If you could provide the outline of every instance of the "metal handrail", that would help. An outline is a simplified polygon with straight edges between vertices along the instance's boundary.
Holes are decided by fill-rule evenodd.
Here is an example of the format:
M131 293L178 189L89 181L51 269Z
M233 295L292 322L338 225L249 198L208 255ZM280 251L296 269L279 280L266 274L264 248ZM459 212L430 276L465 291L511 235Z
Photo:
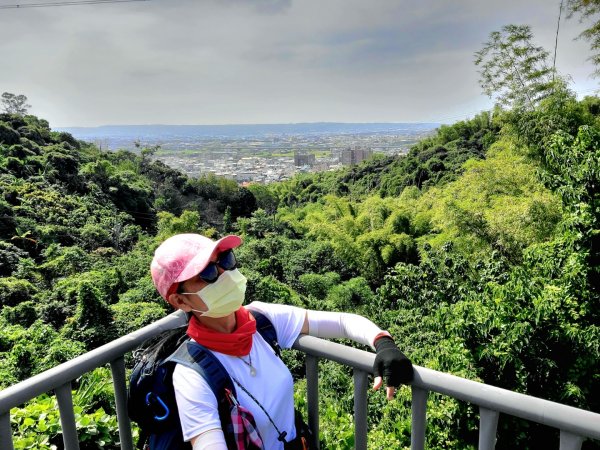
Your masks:
M600 414L521 394L421 367L415 365L415 377L411 385L413 396L411 446L413 450L423 449L425 444L426 420L426 404L428 392L435 392L478 405L480 409L479 450L494 449L498 419L500 412L560 429L560 450L579 450L585 438L600 439ZM146 340L162 332L185 324L186 318L182 312L176 312L154 323L65 363L10 387L0 392L0 449L13 450L10 420L10 409L53 389L58 398L65 450L79 450L71 395L71 382L85 373L110 362L113 375L121 446L122 450L133 450L131 428L126 408L124 355L133 350ZM324 358L352 367L354 371L355 431L355 449L367 449L367 377L372 371L374 354L310 336L300 336L293 347L307 354L307 393L309 413L308 421L315 437L314 447L318 449L318 358Z
M185 313L177 311L149 325L30 378L0 391L0 450L14 450L10 420L10 409L18 406L46 392L55 391L58 402L65 450L79 450L71 392L71 382L83 375L110 362L112 374L121 446L122 450L133 450L131 427L127 413L124 355L140 346L145 341L167 330L183 326L187 321Z
M10 409L66 383L71 382L82 375L119 358L138 347L146 340L170 329L185 325L187 316L181 311L177 311L151 324L73 359L0 391L0 414L9 411Z
M571 435L575 438L590 438L600 440L600 414L515 392L414 365L415 376L411 383L414 404L415 392L435 392L477 405L484 411L482 415L490 419L482 419L488 428L491 420L497 421L497 414L490 415L489 412L506 414L549 426L561 430L562 441L571 439L564 436ZM304 335L299 337L293 347L315 357L325 358L367 373L371 373L375 357L374 354L313 337ZM424 423L416 423L413 404L413 439L415 427L424 429ZM495 425L490 440L492 442L491 449L495 443ZM488 448L480 438L480 448ZM578 448L562 445L560 448ZM416 446L421 449L424 444ZM416 444L413 440L413 450Z

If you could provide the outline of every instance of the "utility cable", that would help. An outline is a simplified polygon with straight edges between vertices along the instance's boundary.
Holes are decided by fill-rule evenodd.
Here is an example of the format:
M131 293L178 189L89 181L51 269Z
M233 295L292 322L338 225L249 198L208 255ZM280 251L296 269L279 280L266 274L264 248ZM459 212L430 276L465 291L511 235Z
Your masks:
M0 5L0 9L21 9L25 8L48 7L71 6L88 5L102 4L109 3L126 3L133 2L150 1L148 0L81 0L79 1L60 1L56 2L36 3L28 3L8 5Z
M562 16L563 6L564 0L561 0L560 5L558 18L557 25L555 41L554 53L553 64L552 73L553 73L552 77L553 83L555 78L556 72L556 63L557 51L559 34L561 17Z

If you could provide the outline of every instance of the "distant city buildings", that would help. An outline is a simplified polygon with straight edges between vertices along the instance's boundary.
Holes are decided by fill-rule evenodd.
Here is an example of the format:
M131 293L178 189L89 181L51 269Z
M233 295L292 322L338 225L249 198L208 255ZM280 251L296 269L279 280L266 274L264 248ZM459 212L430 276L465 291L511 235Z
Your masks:
M154 157L192 177L199 177L209 174L225 177L234 180L241 185L249 182L265 184L289 179L299 173L331 171L358 164L373 157L375 153L385 155L394 155L404 153L425 134L415 133L393 135L378 134L366 135L284 135L259 139L254 138L222 139L216 138L199 142L193 141L175 144L164 143L159 151Z
M372 157L374 152L372 148L364 146L348 147L342 148L330 148L328 154L320 154L318 158L316 154L303 149L293 151L293 156L276 155L262 156L238 149L230 149L187 154L174 152L169 155L157 155L156 157L171 166L181 170L189 176L198 177L210 173L234 180L240 184L251 182L258 183L268 183L286 180L298 173L336 170L344 166L355 165Z
M332 171L361 163L376 154L391 156L406 153L412 145L431 133L437 124L282 124L276 125L180 126L131 126L99 127L87 129L61 129L72 133L75 138L94 142L103 150L129 149L139 153L138 143L142 148L158 146L159 150L152 157L192 177L199 177L210 174L229 178L240 183L270 183L289 179L299 173Z
M372 157L373 153L372 149L370 148L355 147L353 148L349 147L342 150L340 158L341 165L355 165L359 163Z
M296 151L294 153L294 164L296 167L309 166L311 167L315 165L316 161L316 154Z

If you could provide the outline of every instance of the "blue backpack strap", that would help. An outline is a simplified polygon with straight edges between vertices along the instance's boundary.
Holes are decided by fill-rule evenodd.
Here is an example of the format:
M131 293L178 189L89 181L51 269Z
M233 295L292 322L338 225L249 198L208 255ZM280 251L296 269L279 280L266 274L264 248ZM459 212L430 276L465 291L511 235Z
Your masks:
M223 432L228 449L235 450L237 449L230 412L230 401L226 394L226 389L229 389L233 396L236 397L235 387L229 375L223 365L213 353L200 344L188 340L181 345L167 360L181 364L194 370L202 376L209 385L217 401L219 415Z
M235 396L235 388L232 381L223 365L213 353L199 343L188 340L181 345L167 360L181 364L194 370L200 374L208 383L217 400L224 396L224 389L229 389Z
M281 357L281 348L278 343L276 331L270 320L263 314L254 310L249 311L256 320L257 330L263 338L273 349L275 353L279 357Z

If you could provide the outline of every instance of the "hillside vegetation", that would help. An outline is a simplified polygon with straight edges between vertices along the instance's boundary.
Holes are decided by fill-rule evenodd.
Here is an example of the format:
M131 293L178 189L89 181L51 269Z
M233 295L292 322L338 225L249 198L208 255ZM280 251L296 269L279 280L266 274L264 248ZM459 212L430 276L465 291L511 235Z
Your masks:
M69 135L53 132L46 121L32 116L0 114L0 385L8 386L145 325L170 312L152 285L148 268L154 249L162 239L179 232L199 232L215 237L234 232L243 236L244 244L237 253L248 282L247 299L290 304L317 309L353 311L371 318L394 335L399 347L419 365L600 413L600 227L600 98L591 96L579 101L562 83L557 83L533 105L513 104L437 130L436 134L414 146L406 156L382 157L339 172L300 175L284 183L244 188L217 176L192 179L151 159L151 151L106 153ZM100 369L79 380L75 401L83 449L118 448L116 425L107 369ZM353 447L351 371L329 362L321 362L321 448L346 449ZM477 444L478 411L469 405L432 394L428 407L427 448L475 449ZM402 388L396 401L386 402L380 393L369 393L369 448L408 448L410 440L410 389ZM12 411L17 448L47 449L62 445L54 399L44 396ZM500 419L497 448L555 448L557 431L504 417ZM304 406L302 355L290 352L284 357L297 380L297 404ZM586 442L586 448L599 448L598 443Z

